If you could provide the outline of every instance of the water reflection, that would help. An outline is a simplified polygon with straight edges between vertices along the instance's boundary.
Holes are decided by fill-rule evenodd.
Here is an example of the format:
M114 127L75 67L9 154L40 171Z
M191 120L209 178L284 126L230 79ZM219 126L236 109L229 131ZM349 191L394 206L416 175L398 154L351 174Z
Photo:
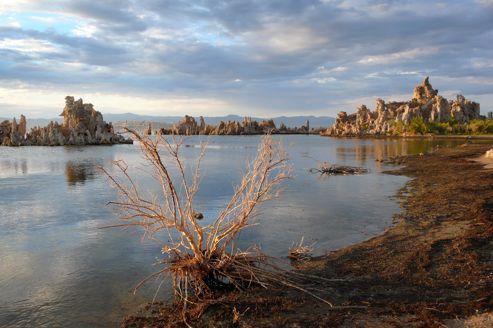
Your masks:
M463 143L463 140L444 140L422 139L351 139L352 142L336 148L336 153L337 159L344 162L357 160L358 165L365 166L371 165L367 160L373 161L376 159L382 160L394 156L415 154L431 152L440 147L444 147L451 146ZM383 164L376 163L377 168L382 168Z
M20 160L13 159L11 160L9 159L5 160L0 161L0 171L5 172L10 172L15 175L24 175L28 173L28 164L26 159L18 159Z
M102 165L102 163L97 163L90 161L67 161L65 168L65 173L67 180L68 186L73 186L79 183L84 184L88 180L93 180L97 174L97 167Z

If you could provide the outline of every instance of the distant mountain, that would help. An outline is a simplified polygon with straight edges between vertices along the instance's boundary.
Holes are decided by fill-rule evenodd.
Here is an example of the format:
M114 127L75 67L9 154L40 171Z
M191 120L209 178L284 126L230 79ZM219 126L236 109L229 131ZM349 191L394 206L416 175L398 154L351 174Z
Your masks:
M184 116L158 116L142 115L131 113L114 114L110 113L103 113L104 120L107 122L119 123L117 122L142 122L161 123L164 125L176 123L181 120ZM308 119L310 123L310 127L314 128L323 127L327 127L333 124L335 120L333 117L325 116L282 116L272 118L278 128L282 122L288 127L299 127L306 123ZM243 121L243 116L236 115L232 115L222 116L204 117L205 123L212 125L216 125L221 121ZM59 117L50 119L39 118L33 119L27 117L27 128L29 129L35 126L46 126L51 121L63 122L63 118ZM252 117L255 121L260 121L267 118ZM11 118L0 118L0 121L7 119L11 120Z
M148 122L171 123L177 122L184 117L182 116L158 116L142 115L131 113L123 113L119 114L107 113L103 113L104 120L107 122L123 122L127 121L132 122L139 122L143 121Z
M282 116L273 118L275 123L278 128L282 121L287 127L295 127L295 126L299 127L303 125L308 120L311 128L327 127L331 125L335 122L335 118L327 116Z
M116 114L109 114L104 114L104 119L108 122L139 122L143 121L148 122L166 123L169 124L176 123L181 120L184 116L158 116L140 115L132 113ZM310 126L315 128L320 127L327 127L333 124L335 120L333 117L325 116L282 116L272 118L278 127L282 122L288 127L302 126L309 119ZM228 115L226 116L219 116L209 117L205 116L204 119L207 124L216 125L221 121L242 121L244 116L234 115ZM260 121L267 118L252 117L255 121ZM198 117L196 117L197 121Z

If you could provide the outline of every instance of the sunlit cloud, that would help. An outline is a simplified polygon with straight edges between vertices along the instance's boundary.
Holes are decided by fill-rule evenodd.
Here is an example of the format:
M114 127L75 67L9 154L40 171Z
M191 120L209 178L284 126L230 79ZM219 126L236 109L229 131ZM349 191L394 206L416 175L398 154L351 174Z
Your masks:
M327 42L327 38L319 35L314 31L305 26L299 25L298 26L287 23L283 24L273 23L275 24L268 24L261 29L247 32L245 36L249 43L256 47L263 48L274 53L290 53L309 50Z
M71 90L49 89L39 89L34 86L25 86L14 89L5 87L0 87L0 108L5 107L16 108L17 116L26 112L24 110L33 111L32 107L42 108L43 112L33 112L34 116L41 118L44 112L49 118L57 116L64 106L65 96L72 95L78 98L82 98L86 102L94 104L96 109L104 113L114 113L137 112L150 115L182 115L182 113L187 113L199 115L215 111L222 114L227 114L231 105L223 100L210 98L172 97L143 97L135 95L128 95L107 93L87 92L72 93ZM4 117L8 114L0 110L0 117Z
M44 40L38 40L30 38L26 39L11 39L5 38L7 39L0 40L0 48L4 50L10 50L15 51L21 53L48 53L57 51L56 47L52 44Z
M73 29L72 31L74 35L88 38L92 37L98 30L96 26L90 25L80 25Z
M417 58L421 59L427 56L435 54L439 52L439 48L416 48L414 49L393 53L378 55L368 56L358 61L358 63L365 64L373 65L390 64L408 60L418 59Z

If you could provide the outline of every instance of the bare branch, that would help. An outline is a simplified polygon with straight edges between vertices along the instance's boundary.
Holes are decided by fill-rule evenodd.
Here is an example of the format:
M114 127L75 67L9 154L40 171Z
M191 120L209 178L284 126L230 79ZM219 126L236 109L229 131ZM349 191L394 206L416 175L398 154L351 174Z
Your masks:
M226 284L242 289L255 284L266 288L274 284L288 286L304 291L318 299L319 297L288 278L286 272L269 264L269 259L257 247L244 251L237 249L235 241L242 230L255 224L254 220L259 205L274 198L279 192L278 186L284 180L290 177L290 167L287 161L287 155L278 142L269 135L263 137L258 149L256 158L252 161L240 182L235 188L230 200L216 218L209 224L201 225L197 218L194 206L194 197L199 189L200 175L200 167L206 148L204 143L194 166L186 166L179 152L184 139L159 135L153 140L147 136L140 136L137 132L127 129L139 144L145 160L153 169L152 174L160 184L161 198L155 197L148 199L141 196L138 186L129 174L127 165L122 161L113 162L121 177L113 176L106 169L102 169L119 193L121 199L110 203L123 212L122 219L129 223L115 226L131 226L138 225L144 229L144 236L151 238L158 232L166 229L170 239L162 245L161 252L165 257L158 263L164 267L140 282L136 288L153 278L170 275L172 279L174 295L181 300L185 311L187 306L210 298L212 294ZM171 173L170 168L177 169L177 180ZM161 154L160 150L165 150L165 154ZM174 240L173 235L179 238Z

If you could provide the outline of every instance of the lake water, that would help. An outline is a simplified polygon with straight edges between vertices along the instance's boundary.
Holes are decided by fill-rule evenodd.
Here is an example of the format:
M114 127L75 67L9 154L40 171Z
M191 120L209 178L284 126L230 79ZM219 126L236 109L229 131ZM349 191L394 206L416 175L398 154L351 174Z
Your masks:
M157 283L152 283L135 294L131 290L142 279L157 269L154 265L162 247L156 242L141 239L141 231L134 229L100 229L107 225L119 223L117 213L106 203L116 199L116 192L100 172L98 166L112 170L111 161L121 159L126 161L139 182L151 190L156 187L154 180L146 176L146 168L137 145L115 145L117 146L0 148L0 327L118 327L122 316L152 299ZM455 143L451 141L385 139L338 139L299 135L295 136L278 136L288 151L293 167L294 178L284 183L282 196L262 208L255 227L242 233L239 245L245 247L254 243L261 246L268 255L285 257L291 244L304 236L306 243L314 243L318 254L367 239L381 232L392 223L392 215L400 209L391 197L406 181L405 177L385 175L380 172L389 168L374 159L393 155L425 152L438 144ZM248 161L254 157L259 137L219 137L208 137L207 153L203 165L203 178L196 202L206 221L211 219L227 202ZM366 167L371 171L365 175L324 177L309 173L309 169L317 166L317 161ZM184 142L190 146L183 149L185 158L190 159L199 154L199 144L206 138L190 137ZM157 298L169 298L169 291L165 287Z

